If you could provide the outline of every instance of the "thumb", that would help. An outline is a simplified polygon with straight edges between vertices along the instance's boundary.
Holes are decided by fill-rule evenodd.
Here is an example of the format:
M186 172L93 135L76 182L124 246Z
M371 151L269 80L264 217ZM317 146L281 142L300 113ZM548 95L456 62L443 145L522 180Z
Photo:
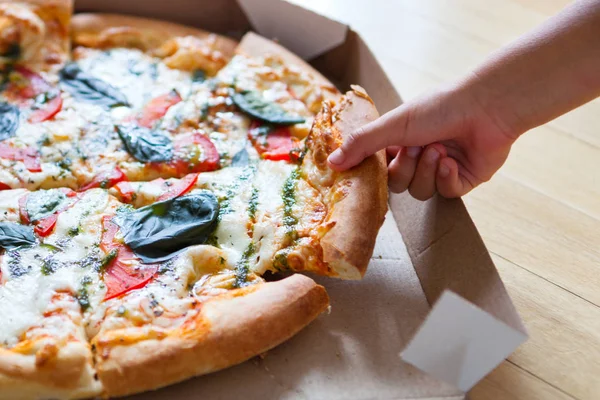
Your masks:
M344 138L343 144L329 156L328 161L331 168L339 171L348 169L358 164L366 158L380 150L390 146L424 146L447 138L445 134L447 132L450 113L443 109L445 103L443 94L437 93L400 106L377 119L357 129Z

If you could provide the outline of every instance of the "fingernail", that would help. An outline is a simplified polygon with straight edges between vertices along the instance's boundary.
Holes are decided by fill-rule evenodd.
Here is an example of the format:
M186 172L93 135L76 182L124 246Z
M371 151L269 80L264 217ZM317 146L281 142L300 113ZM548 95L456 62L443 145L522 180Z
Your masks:
M407 156L414 159L415 158L417 158L421 151L421 147L417 146L410 146L412 147L408 147L406 152Z
M344 155L342 151L340 149L336 149L334 152L329 155L328 160L331 164L339 165L339 164L343 163L344 159Z
M438 174L443 178L444 178L448 177L450 173L450 169L444 164L440 164L438 171Z
M430 164L434 164L439 159L440 155L440 154L436 149L432 148L428 150L425 155L425 160Z

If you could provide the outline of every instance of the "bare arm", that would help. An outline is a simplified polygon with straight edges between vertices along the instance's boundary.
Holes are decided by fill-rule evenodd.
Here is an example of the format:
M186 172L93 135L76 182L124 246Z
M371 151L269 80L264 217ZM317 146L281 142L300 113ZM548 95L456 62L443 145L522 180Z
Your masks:
M504 162L512 144L521 134L585 103L600 95L600 0L581 0L575 2L537 28L496 52L472 72L457 82L428 95L406 103L356 132L329 159L331 167L338 170L350 168L380 149L388 148L390 186L395 192L409 189L414 196L421 199L431 197L436 190L446 197L459 197L491 177Z

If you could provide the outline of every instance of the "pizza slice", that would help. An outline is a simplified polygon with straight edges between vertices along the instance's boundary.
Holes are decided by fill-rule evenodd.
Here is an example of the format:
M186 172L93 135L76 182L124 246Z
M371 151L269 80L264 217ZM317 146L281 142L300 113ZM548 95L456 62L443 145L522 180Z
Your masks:
M23 190L2 191L0 195L0 246L3 250L0 262L0 318L4 321L0 331L0 383L2 388L26 397L59 397L118 396L156 388L238 363L270 349L295 334L328 307L326 291L307 277L295 276L269 283L248 269L240 279L239 272L247 261L248 254L213 237L223 205L212 191L202 190L165 200L137 209L122 204L102 189L93 189L80 193L67 189L29 191ZM27 384L31 393L25 393L18 387Z
M64 123L73 115L63 115L55 119L63 107L63 100L58 83L58 71L69 57L69 25L72 9L72 2L68 0L42 1L0 1L0 78L2 85L0 96L0 122L2 129L0 135L0 190L20 187L33 188L40 187L74 186L74 177L65 167L71 158L72 149L70 143L79 134Z

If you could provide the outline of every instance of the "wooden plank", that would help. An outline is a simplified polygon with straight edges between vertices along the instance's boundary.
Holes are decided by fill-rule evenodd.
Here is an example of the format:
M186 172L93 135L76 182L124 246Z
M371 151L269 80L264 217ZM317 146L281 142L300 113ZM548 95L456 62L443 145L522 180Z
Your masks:
M515 352L509 359L520 367L564 392L580 399L597 399L600 392L600 324L600 308L580 298L510 262L494 255L493 258L512 298L525 323L531 338ZM507 380L506 384L515 385L515 381Z
M506 361L497 368L470 391L469 396L469 400L563 400L572 399L574 398L564 393L526 371L511 363Z
M520 184L505 176L498 174L488 183L465 198L469 210L489 250L524 267L538 275L600 306L600 221Z
M514 146L507 162L502 170L503 174L550 197L600 220L600 163L600 147L596 147L547 126L543 126L523 135Z

